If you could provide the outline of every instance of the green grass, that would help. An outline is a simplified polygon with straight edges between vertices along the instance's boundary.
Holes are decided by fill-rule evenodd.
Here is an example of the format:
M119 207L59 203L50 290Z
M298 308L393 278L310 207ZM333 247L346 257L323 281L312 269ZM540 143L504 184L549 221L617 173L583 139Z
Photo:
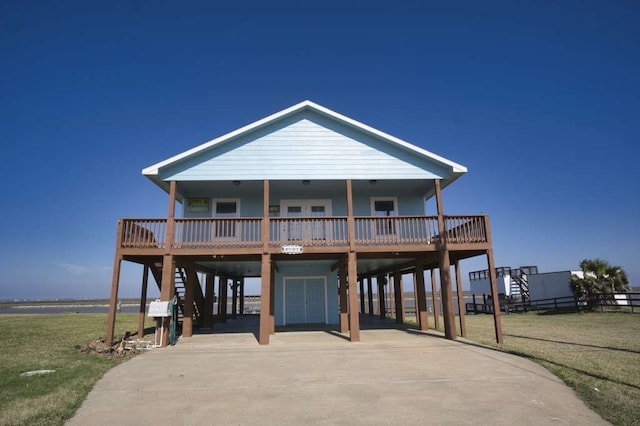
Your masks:
M640 315L628 313L602 313L594 312L550 315L532 313L503 315L502 320L504 343L498 346L495 342L492 317L488 315L466 315L467 338L532 360L542 365L569 385L587 405L608 421L617 425L640 424Z
M56 314L52 315L0 315L0 328L2 335L0 346L0 425L61 425L73 415L95 383L108 370L124 359L110 359L94 354L85 354L76 349L105 335L106 314ZM118 314L116 325L116 335L121 336L127 331L136 332L137 314ZM57 370L54 374L21 378L20 373L41 369Z

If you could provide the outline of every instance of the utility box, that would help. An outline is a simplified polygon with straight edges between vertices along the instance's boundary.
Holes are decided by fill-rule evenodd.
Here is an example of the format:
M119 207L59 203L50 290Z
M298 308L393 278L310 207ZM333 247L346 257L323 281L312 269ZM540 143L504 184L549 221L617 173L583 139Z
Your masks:
M172 304L168 301L154 301L149 304L148 315L150 317L170 317L172 314Z

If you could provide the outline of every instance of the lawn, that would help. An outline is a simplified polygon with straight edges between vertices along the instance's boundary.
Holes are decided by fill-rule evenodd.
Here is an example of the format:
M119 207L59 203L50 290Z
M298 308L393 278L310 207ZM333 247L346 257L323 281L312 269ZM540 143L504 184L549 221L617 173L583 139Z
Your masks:
M75 346L82 346L105 335L106 314L56 314L52 315L0 315L0 328L3 337L0 349L0 425L61 425L73 415L95 383L109 369L121 362L122 358L109 359L95 354L83 354ZM136 332L137 314L118 314L115 334L122 335L127 331ZM53 374L27 377L19 376L25 371L55 369Z
M640 425L640 314L624 313L594 313L546 314L533 313L502 315L504 342L501 346L495 343L492 317L488 315L470 315L466 317L467 339L500 348L501 350L519 355L537 362L559 377L572 387L583 401L606 420L617 425Z

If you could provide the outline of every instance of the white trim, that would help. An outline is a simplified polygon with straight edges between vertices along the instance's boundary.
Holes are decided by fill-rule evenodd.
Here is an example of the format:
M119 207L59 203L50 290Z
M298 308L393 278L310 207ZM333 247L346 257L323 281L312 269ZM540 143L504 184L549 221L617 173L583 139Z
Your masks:
M241 198L213 198L212 201L212 217L216 217L215 212L216 214L216 207L218 202L235 202L236 204L236 217L241 217L240 212L241 202Z
M468 172L466 167L419 147L336 112L308 100L306 100L288 108L218 137L172 157L143 169L142 174L148 176L157 176L161 168L179 161L199 153L210 148L274 122L287 116L306 109L318 112L326 116L387 141L409 151L451 167L453 174L457 173L462 174Z
M287 325L286 308L286 281L289 279L299 279L303 280L304 290L305 294L304 295L306 301L306 279L322 279L324 288L324 324L328 324L328 311L327 288L327 280L326 276L287 276L283 278L283 287L282 296L283 304L282 302L283 310L283 325ZM305 305L305 322L306 320L306 303Z

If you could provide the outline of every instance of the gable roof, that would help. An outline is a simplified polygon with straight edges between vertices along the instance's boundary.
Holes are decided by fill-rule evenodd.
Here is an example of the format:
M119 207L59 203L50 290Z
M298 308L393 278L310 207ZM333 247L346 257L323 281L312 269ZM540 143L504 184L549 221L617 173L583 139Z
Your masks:
M314 113L334 123L354 130L369 137L376 139L396 150L400 150L420 160L425 160L441 169L446 170L448 175L445 179L444 185L448 185L467 171L466 167L398 138L331 110L308 100L306 100L290 107L228 133L160 162L143 169L142 174L148 177L161 187L166 188L166 183L161 176L162 172L194 159L206 152L221 147L230 142L257 132L267 127L291 117L308 112Z

